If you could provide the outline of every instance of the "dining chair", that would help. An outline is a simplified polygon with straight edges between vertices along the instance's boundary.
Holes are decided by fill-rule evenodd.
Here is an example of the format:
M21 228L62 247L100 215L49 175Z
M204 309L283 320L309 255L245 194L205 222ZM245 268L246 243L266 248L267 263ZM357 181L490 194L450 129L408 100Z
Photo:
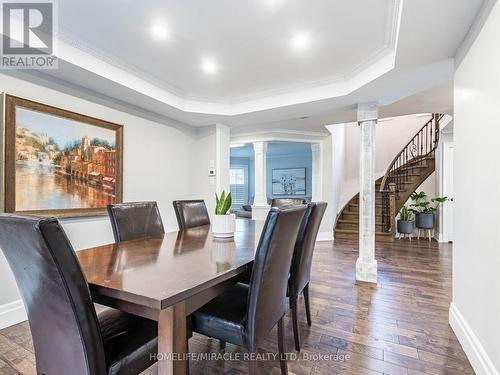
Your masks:
M327 206L327 202L308 203L308 207L298 234L291 265L290 274L288 281L288 292L290 307L292 314L293 329L295 346L296 351L300 351L300 336L298 326L298 318L297 305L298 298L301 292L303 292L306 311L307 324L311 326L311 319L309 293L309 286L311 273L313 253L317 236L322 219Z
M173 206L175 211L178 224L180 230L206 225L210 224L210 220L209 216L204 200L177 200L173 202Z
M281 373L287 375L287 365L285 357L283 322L283 318L286 311L286 296L288 277L296 238L307 206L295 206L282 209L272 208L268 214L257 248L251 276L249 284L238 283L233 286L192 314L193 330L198 333L240 346L246 347L255 357L259 345L267 336L273 327L277 325ZM255 374L257 364L255 360L249 360L249 374Z
M108 205L107 208L111 222L115 241L119 242L141 238L160 236L165 233L159 210L156 202L128 202L124 203Z
M35 353L37 374L44 375L60 374L85 375L100 375L139 374L153 364L156 360L153 354L157 352L157 322L134 316L112 309L107 309L97 314L93 304L88 285L72 247L57 219L44 219L30 218L12 215L0 215L0 246L13 272L27 312Z
M302 198L273 198L271 202L271 207L282 207L292 205L299 205L306 204L306 200Z

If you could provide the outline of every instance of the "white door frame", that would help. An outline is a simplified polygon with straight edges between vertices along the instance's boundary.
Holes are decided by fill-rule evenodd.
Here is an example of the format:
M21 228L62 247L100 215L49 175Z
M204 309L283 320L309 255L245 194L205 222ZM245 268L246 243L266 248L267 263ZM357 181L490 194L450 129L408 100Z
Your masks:
M443 145L443 151L442 155L443 159L443 175L442 179L443 183L442 190L443 195L453 200L453 170L454 166L453 165L454 147L453 142L445 142ZM442 240L445 242L453 241L453 201L450 201L443 204L441 211L443 217L442 222Z

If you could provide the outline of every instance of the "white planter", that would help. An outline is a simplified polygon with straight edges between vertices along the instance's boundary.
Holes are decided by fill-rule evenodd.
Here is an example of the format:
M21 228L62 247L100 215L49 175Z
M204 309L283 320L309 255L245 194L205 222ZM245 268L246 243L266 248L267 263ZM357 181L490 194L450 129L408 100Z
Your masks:
M229 214L225 215L214 215L213 219L212 228L212 232L214 237L225 238L233 237L235 230L235 214Z

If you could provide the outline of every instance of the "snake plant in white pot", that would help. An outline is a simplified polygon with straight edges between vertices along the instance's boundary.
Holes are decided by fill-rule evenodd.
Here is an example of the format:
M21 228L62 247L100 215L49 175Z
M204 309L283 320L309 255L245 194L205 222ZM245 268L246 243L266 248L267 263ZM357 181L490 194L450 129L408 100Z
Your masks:
M235 230L235 215L230 213L229 212L232 204L232 200L231 193L226 194L224 190L219 197L216 193L216 204L215 213L212 225L212 232L214 237L225 238L233 237Z

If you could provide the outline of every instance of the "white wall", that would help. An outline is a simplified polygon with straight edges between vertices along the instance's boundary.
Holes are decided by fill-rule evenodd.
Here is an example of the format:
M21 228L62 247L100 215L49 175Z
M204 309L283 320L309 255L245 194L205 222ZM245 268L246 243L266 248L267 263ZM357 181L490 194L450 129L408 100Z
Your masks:
M334 212L335 204L333 201L333 190L334 182L332 173L333 171L333 159L332 136L328 136L323 139L320 144L321 157L318 159L322 173L321 178L321 200L328 203L319 231L318 240L333 240L333 228L335 221L336 213Z
M157 201L167 231L177 230L177 224L172 205L172 200L198 197L205 198L211 204L216 185L211 185L208 176L208 160L215 160L215 133L209 129L203 134L197 134L191 127L175 128L162 123L155 122L51 89L9 76L0 74L0 91L56 106L124 125L124 201L145 200ZM62 220L62 224L73 246L77 249L114 242L110 223L107 217ZM0 252L0 328L6 321L8 303L15 302L19 297L13 277L1 251Z
M500 154L498 150L500 142L500 42L500 4L496 3L486 23L473 45L457 70L455 76L454 121L454 211L453 300L450 310L450 322L477 374L499 374L500 368L500 197Z
M334 218L334 225L338 214L342 208L341 203L342 186L344 181L344 177L345 173L344 170L346 162L345 141L345 124L337 124L333 125L328 125L327 128L331 134L332 150L332 163L331 167L332 169L331 173L332 185L332 214Z

